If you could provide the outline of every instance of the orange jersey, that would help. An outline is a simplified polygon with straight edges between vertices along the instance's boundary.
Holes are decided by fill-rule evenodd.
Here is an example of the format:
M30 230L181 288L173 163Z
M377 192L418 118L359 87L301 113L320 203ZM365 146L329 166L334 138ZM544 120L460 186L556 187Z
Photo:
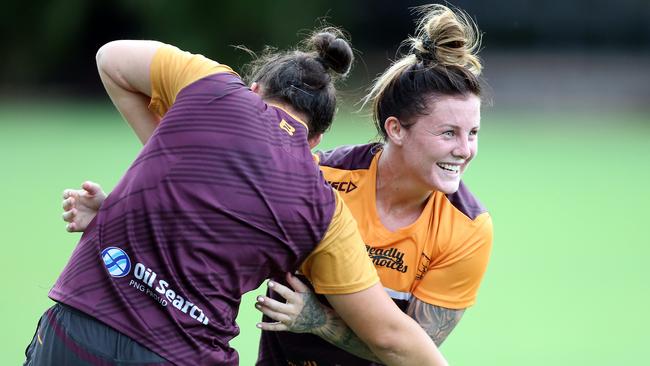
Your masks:
M321 169L326 179L340 194L356 219L368 253L377 270L383 285L394 300L409 300L413 296L427 303L452 309L464 309L475 303L479 286L487 265L492 245L492 222L489 214L461 181L458 192L449 195L439 192L432 192L420 217L410 225L392 232L384 227L376 211L376 184L377 164L381 151L381 144L369 144L359 146L343 147L324 153L319 154Z
M376 210L376 183L377 163L382 150L379 143L338 148L318 155L324 176L333 188L338 191L356 219L369 256L373 262L385 289L404 312L413 296L426 303L452 309L463 309L473 304L489 258L492 242L492 224L490 216L462 183L456 193L449 195L433 191L420 216L414 223L393 232L383 227ZM263 332L260 342L260 352L256 366L303 365L323 366L344 365L367 366L376 364L357 357L337 347L314 335L285 332Z

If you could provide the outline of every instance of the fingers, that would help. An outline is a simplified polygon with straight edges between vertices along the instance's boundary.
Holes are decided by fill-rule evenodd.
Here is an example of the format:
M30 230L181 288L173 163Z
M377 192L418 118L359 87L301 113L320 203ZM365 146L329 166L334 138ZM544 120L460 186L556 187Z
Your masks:
M287 273L286 276L287 281L294 291L303 293L306 292L311 292L310 288L295 276L290 273Z
M261 295L256 298L257 301L255 306L259 309L261 307L267 308L273 311L288 314L292 311L292 307L290 304L280 302L271 298Z
M62 220L69 223L66 226L66 231L71 232L77 231L77 225L74 221L77 214L77 209L73 208L77 199L79 195L78 191L70 189L66 189L63 193L62 207L64 211L62 215Z
M288 327L282 323L278 322L271 323L265 322L261 322L256 324L257 328L261 329L265 331L287 331Z
M72 223L77 213L77 210L75 209L70 209L72 210L65 211L62 215L62 219L67 222Z
M65 211L61 216L65 222L72 222L77 214L77 210L73 208L73 209L69 211Z
M82 184L82 188L86 191L91 195L95 195L101 192L102 190L99 184L95 183L91 181L86 181Z
M288 315L284 313L277 311L273 310L264 304L259 302L255 304L256 309L263 313L263 314L276 321L280 322L287 323L291 322L291 317Z
M78 224L74 221L77 215L77 210L73 208L74 209L67 210L62 214L62 218L65 222L69 222L66 226L66 231L70 232L74 232L79 231L78 228Z
M65 189L63 192L62 196L64 200L71 197L78 197L79 192L77 190L69 189Z
M297 296L296 292L281 284L271 280L269 280L267 286L288 301L295 301L297 300L299 296Z
M68 197L62 201L62 207L64 211L68 211L71 210L74 205L75 199L74 197Z

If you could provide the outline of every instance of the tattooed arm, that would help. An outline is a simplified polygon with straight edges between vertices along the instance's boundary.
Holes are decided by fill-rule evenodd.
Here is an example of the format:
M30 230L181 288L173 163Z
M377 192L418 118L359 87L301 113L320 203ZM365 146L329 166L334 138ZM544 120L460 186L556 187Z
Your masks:
M318 336L330 343L358 357L378 363L382 362L358 336L354 333L334 310L320 303L315 294L297 278L290 275L286 278L295 291L275 282L270 281L267 286L287 300L285 304L265 296L258 296L255 307L263 313L276 321L275 323L258 323L257 327L267 331L289 331L295 333L310 333Z
M381 363L366 344L362 341L332 309L321 304L313 292L298 280L294 278L289 278L289 282L296 292L276 283L272 282L268 285L288 301L284 304L263 296L258 297L257 309L278 322L274 323L263 323L257 324L261 329L273 331L290 331L296 333L312 333L322 338L328 342L358 357L375 362ZM454 310L427 304L414 297L409 306L408 315L415 319L419 324L438 346L443 342L459 321L465 310Z
M407 314L417 321L417 322L432 339L437 346L440 346L458 323L464 313L465 309L450 309L429 304L413 297L408 307Z

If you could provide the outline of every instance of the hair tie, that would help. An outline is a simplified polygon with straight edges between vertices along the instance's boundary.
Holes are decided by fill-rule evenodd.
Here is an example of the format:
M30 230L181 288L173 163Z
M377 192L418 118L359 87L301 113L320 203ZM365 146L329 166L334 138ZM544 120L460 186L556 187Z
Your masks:
M424 51L417 49L413 50L416 57L420 62L427 63L435 62L436 58L434 54L435 44L431 40L428 35L425 34L421 40Z

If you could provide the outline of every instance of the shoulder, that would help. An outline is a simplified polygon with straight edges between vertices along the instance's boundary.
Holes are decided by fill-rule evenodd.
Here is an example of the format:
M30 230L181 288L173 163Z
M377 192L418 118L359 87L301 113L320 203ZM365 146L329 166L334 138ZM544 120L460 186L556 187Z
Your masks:
M482 214L487 212L487 210L465 184L461 181L458 189L455 193L446 195L446 197L452 206L471 220L474 220Z
M219 73L227 73L239 76L233 69L226 65L219 63L200 54L196 54L182 50L174 46L167 44L162 44L155 54L152 62L152 66L176 69L175 71L182 74L188 74L197 73L207 75Z
M370 143L370 144L342 146L328 151L323 152L319 151L317 154L321 166L347 170L367 169L369 168L374 157L381 149L381 143Z

